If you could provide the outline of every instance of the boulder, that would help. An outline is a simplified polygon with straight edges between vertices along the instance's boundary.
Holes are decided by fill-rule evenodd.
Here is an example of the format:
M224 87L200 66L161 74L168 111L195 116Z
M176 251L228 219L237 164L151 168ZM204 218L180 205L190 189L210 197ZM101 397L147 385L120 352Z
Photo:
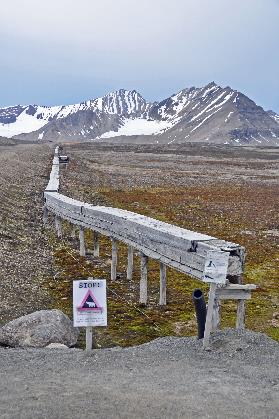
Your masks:
M0 329L0 345L4 345L12 347L45 347L51 343L60 343L69 347L76 344L79 333L78 329L73 327L73 323L64 313L59 310L41 310L21 317L9 322Z

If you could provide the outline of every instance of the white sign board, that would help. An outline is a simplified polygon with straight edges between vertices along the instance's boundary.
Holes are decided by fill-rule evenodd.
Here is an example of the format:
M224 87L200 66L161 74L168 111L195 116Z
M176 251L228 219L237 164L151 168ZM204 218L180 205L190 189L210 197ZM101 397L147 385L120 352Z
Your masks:
M106 289L106 280L89 278L84 280L77 280L73 281L73 311L74 327L104 326L107 326L107 312Z
M216 251L212 250L207 252L207 253L203 275L203 281L205 282L225 284L226 280L228 265L229 256L229 252L224 252Z

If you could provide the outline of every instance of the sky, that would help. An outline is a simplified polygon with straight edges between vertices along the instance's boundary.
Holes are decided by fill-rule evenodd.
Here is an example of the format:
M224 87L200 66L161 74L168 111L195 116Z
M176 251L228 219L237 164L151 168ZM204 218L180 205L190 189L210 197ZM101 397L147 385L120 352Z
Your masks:
M279 0L77 0L46 0L42 2L35 0L1 0L0 19L0 107L18 104L35 104L48 105L76 103L104 95L110 91L122 88L139 91L148 101L161 100L184 88L192 86L200 87L214 81L224 87L229 86L244 93L265 109L272 109L279 113Z

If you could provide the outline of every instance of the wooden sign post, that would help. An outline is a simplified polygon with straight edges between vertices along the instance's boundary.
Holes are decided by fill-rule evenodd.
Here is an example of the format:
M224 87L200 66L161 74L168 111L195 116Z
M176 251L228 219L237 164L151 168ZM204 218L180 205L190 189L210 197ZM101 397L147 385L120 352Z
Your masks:
M218 306L216 303L216 296L217 284L226 284L227 280L227 274L229 258L229 252L212 251L208 251L204 266L203 281L210 283L210 287L208 299L207 311L205 329L203 342L203 346L206 347L209 345L210 334L213 328L214 308L215 306L218 311ZM219 313L215 313L215 317L217 318Z
M106 289L106 280L89 278L84 280L75 280L73 283L73 311L74 327L86 327L86 350L88 351L92 350L92 327L97 326L107 326L107 312Z

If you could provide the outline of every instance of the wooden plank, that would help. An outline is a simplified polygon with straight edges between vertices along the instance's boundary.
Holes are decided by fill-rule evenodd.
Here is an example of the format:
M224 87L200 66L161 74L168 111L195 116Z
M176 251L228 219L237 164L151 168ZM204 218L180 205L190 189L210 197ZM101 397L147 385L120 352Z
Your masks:
M114 281L116 280L117 276L117 241L113 238L111 239L112 245L112 250L111 267L111 280Z
M239 290L248 291L257 289L257 285L253 284L229 284L224 287L217 290L219 293L219 290L223 291L224 290Z
M211 241L218 244L217 248L221 248L221 243L226 249L230 245L232 250L237 248L240 246L228 242L219 240L175 226L165 223L127 211L121 210L118 215L115 208L98 207L94 207L84 203L83 213L91 219L93 224L100 221L108 224L114 233L119 233L119 228L122 232L126 230L127 238L129 233L133 235L135 234L139 236L139 240L143 240L147 237L152 238L157 244L164 243L169 247L172 247L174 242L176 247L183 251L182 256L185 255L185 250L190 251L193 246L193 241L199 243L194 253L199 254L196 250L200 248L199 240L206 242L206 251L203 249L202 256L206 258L206 252L209 249L216 248L215 243L213 247L209 244Z
M167 286L166 279L167 279L166 274L166 265L162 263L160 263L160 294L159 305L166 305L166 284Z
M218 288L217 287L216 294L220 299L224 299L228 300L229 299L244 300L251 299L251 291L256 289L257 287L256 285L252 284L229 284L224 287L220 288Z
M75 221L81 221L86 227L91 228L91 225L86 222L87 221L81 213L78 213L74 211L72 211L66 208L61 207L58 205L52 203L50 204L47 203L47 208L52 212L56 214L59 214L62 218L69 219L72 224L79 224Z
M100 253L99 242L99 233L97 231L93 231L93 253L94 257L99 257Z
M80 256L81 256L85 257L86 253L85 238L84 229L83 227L79 227L79 234L80 250Z
M75 213L80 214L82 213L82 207L81 202L67 197L58 193L50 192L45 192L44 197L45 195L45 200L48 207L51 207L59 209L61 211L65 209L70 211L75 217Z
M213 323L213 312L214 306L215 296L217 285L216 283L211 283L210 286L209 295L208 299L207 312L205 328L203 343L203 347L205 348L209 346L210 332L211 334Z
M237 300L246 300L251 299L251 291L247 290L229 290L224 289L217 292L219 299L226 300L232 299Z
M147 303L147 285L148 265L148 258L145 254L141 253L140 252L141 262L141 268L140 287L140 296L139 300L140 304L142 304L146 305Z
M133 274L133 268L134 258L133 256L134 252L133 247L129 245L128 248L128 256L127 273L127 280L132 280Z
M52 168L49 178L49 181L46 187L45 191L51 191L58 192L59 190L59 164L54 164L53 163Z

